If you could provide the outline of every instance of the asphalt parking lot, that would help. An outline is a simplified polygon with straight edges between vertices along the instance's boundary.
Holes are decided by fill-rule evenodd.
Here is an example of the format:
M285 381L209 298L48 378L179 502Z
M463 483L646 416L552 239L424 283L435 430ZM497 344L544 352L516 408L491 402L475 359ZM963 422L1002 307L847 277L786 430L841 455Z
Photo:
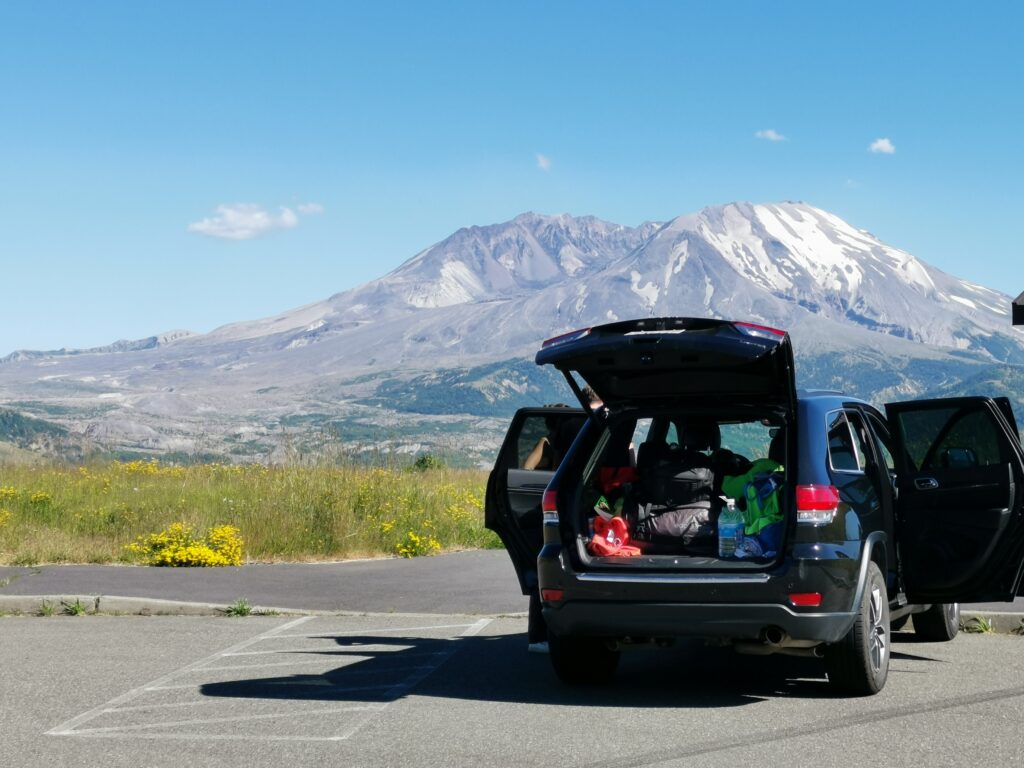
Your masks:
M985 764L1014 765L1024 763L1024 638L1012 635L963 635L950 644L917 643L912 633L897 633L889 684L879 696L860 699L833 698L819 663L804 659L736 657L731 651L684 643L670 650L629 652L614 680L592 688L569 689L555 681L545 657L525 653L524 618L471 615L390 614L287 617L10 617L0 620L2 732L0 766L289 766L327 763L346 766L588 766L857 765L884 759L889 766L958 765L983 759Z

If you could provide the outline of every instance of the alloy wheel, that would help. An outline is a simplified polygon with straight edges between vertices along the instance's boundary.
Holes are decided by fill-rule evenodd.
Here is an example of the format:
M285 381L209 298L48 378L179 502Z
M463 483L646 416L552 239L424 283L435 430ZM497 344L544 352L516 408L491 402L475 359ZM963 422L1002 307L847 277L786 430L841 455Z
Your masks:
M885 597L882 589L873 585L870 596L869 615L870 622L868 644L870 658L873 670L877 672L882 669L888 650L888 628L883 621L884 615L884 608L883 601Z

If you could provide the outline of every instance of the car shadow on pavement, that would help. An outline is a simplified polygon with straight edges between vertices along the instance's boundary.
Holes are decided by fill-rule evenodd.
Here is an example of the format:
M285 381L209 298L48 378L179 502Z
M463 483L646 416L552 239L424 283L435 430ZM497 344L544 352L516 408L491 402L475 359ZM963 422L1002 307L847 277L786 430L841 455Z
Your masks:
M617 671L593 669L593 685L568 686L557 680L547 656L527 653L523 633L446 639L416 637L338 636L334 648L295 650L281 653L306 660L322 656L328 666L337 661L338 665L321 674L301 674L273 677L253 677L202 684L201 694L212 697L321 700L384 704L411 695L442 699L644 709L734 707L774 698L833 698L821 659L778 656L741 656L728 648L710 647L695 641L681 641L667 649L640 648L624 651ZM934 661L904 654L909 660Z

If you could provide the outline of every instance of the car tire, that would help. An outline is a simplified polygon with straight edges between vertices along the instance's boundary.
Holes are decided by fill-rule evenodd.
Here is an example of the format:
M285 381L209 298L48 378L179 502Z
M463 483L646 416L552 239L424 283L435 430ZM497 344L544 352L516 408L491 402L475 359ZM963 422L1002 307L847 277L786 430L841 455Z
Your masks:
M930 642L946 642L955 638L959 631L960 619L960 608L958 602L949 604L935 604L925 611L914 615L913 620L915 633L920 639Z
M571 685L596 684L605 682L613 676L619 661L620 652L610 648L603 638L568 636L560 636L548 630L549 654L555 673L562 682Z
M888 596L885 581L877 565L873 562L868 565L867 576L854 625L843 639L825 647L825 663L830 685L836 690L847 694L860 696L878 693L884 687L888 673L890 657L890 628Z

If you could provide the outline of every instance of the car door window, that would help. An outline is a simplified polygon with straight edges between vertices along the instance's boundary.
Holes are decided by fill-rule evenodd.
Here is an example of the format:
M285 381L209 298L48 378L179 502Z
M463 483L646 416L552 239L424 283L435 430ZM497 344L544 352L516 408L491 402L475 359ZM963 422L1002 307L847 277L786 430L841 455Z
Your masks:
M539 448L541 454L539 462L534 466L528 468L535 469L554 469L551 465L553 461L550 445L554 435L554 424L548 424L549 420L540 414L528 416L524 421L517 442L517 458L516 467L527 468L527 460ZM543 444L547 442L548 448Z
M907 599L920 603L979 602L1012 599L1021 583L1024 506L1019 489L1024 482L1024 454L997 404L987 397L968 397L886 404L888 422L892 427L898 478L898 508L901 525L899 540Z
M906 451L913 468L919 471L929 471L939 469L967 469L997 465L1005 462L1006 458L1001 455L1001 440L995 423L985 411L980 409L962 409L953 407L928 411L908 412L903 417L903 426L906 436Z
M572 413L567 408L565 413L534 414L526 417L517 438L516 453L517 458L516 467L531 470L554 471L564 457L584 422L584 416Z

